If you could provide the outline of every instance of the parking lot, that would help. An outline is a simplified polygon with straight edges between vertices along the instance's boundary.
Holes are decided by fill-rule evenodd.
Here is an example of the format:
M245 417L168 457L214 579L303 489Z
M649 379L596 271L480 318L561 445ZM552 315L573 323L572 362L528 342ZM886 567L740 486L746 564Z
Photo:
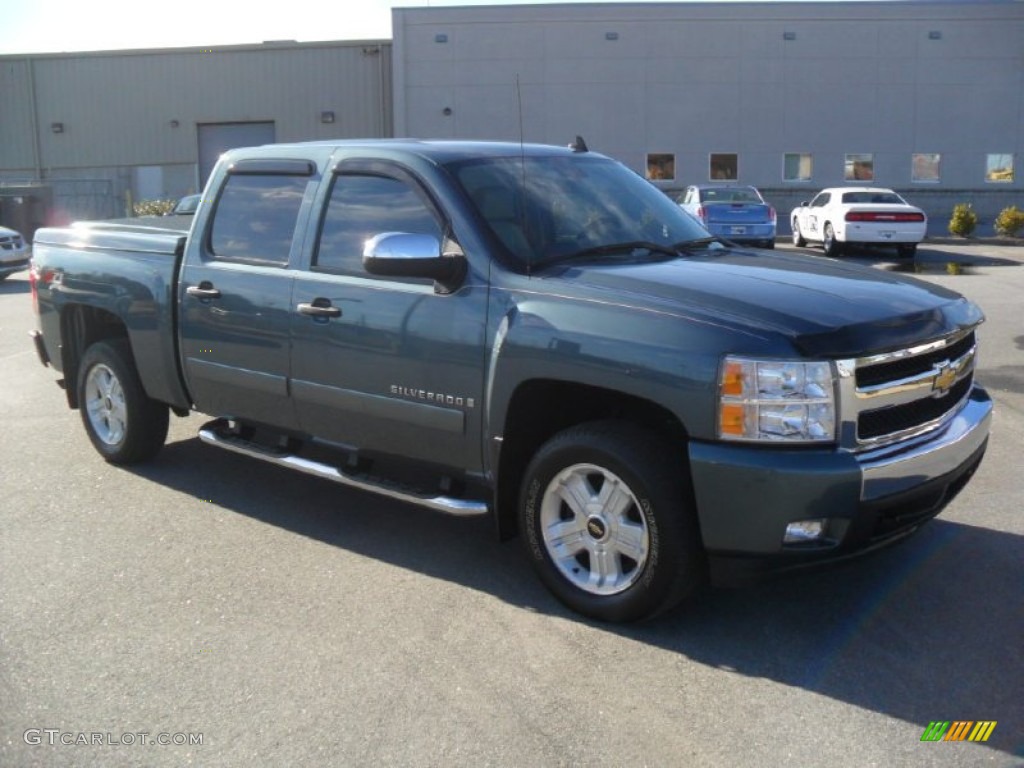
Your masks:
M498 543L488 519L447 517L271 467L200 444L196 432L204 417L174 419L167 447L154 463L126 470L101 461L26 335L35 326L24 272L0 284L0 484L0 766L346 765L485 766L1020 766L1024 760L1024 471L1024 246L923 244L914 262L897 262L889 252L857 252L846 257L882 269L908 271L966 294L986 311L978 376L997 402L989 453L973 481L941 516L903 544L838 568L733 590L710 590L681 610L646 624L613 627L583 620L562 608L534 578L518 542ZM987 744L920 741L929 722L996 720Z

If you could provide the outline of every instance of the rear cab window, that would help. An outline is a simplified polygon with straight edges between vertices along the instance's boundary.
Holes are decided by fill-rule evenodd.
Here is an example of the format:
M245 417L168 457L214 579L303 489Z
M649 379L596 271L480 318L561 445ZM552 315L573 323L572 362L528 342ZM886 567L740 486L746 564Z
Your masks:
M314 171L313 163L305 161L258 161L240 165L229 172L217 198L207 241L206 255L209 259L264 265L287 266L301 208Z

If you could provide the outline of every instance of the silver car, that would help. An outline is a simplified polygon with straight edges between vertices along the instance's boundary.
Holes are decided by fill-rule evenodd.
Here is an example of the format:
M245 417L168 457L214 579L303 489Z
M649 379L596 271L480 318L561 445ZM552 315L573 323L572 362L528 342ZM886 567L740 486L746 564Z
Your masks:
M27 268L29 259L29 249L23 236L17 231L4 227L0 227L0 281L6 279L9 275Z

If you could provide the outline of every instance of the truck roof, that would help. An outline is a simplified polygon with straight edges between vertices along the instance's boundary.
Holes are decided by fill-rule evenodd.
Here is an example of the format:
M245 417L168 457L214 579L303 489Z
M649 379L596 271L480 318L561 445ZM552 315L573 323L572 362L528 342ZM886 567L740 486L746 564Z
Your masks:
M443 162L467 158L516 156L525 154L531 156L561 156L582 153L568 146L558 146L542 144L493 141L449 140L427 140L411 138L390 139L345 139L275 144L245 148L245 155L270 155L283 149L300 150L304 147L337 148L378 148L382 150L412 154L431 158L438 162Z

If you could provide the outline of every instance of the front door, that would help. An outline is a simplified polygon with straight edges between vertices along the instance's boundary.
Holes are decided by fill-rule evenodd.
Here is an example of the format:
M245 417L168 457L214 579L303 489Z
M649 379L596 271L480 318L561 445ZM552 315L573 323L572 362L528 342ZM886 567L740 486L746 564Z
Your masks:
M362 266L363 243L374 235L390 231L433 235L441 243L447 228L444 217L412 176L389 164L348 165L334 177L309 270L297 272L292 300L292 388L299 421L305 432L351 447L378 453L401 455L440 465L474 469L481 467L481 444L484 327L486 307L486 284L471 273L461 288L448 296L435 292L432 280L385 278L369 275Z

